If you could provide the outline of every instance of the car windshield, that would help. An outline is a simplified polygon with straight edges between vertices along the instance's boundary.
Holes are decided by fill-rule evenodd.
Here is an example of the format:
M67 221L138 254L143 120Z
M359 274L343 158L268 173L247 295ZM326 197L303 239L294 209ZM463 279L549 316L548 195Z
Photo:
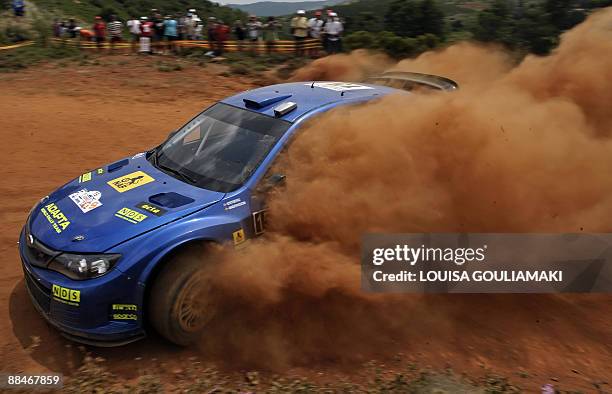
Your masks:
M150 158L159 169L199 187L221 192L229 192L238 188L248 179L276 143L292 124L289 122L224 104L218 103L200 114L181 129L155 152Z

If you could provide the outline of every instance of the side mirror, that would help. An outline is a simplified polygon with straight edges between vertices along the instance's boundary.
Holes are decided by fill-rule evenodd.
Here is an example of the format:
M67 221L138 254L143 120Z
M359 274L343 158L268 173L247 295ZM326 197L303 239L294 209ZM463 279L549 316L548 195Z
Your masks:
M271 188L285 185L286 181L286 176L283 174L272 174L268 179L267 183L269 188Z

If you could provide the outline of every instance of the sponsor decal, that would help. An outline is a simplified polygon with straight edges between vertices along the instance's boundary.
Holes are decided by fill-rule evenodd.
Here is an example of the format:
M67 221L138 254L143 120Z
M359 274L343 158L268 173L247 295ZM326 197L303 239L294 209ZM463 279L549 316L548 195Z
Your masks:
M112 304L112 307L113 311L137 311L137 305L133 304Z
M156 216L163 216L167 211L150 203L146 202L142 202L138 204L135 207L148 212Z
M137 312L137 305L133 304L113 304L112 307L113 312L112 315L112 319L117 320L138 320L137 314L135 312ZM129 313L133 312L135 313Z
M58 234L65 230L69 227L70 223L69 219L64 215L58 206L54 203L51 203L42 208L41 207L41 212L45 217L54 229Z
M67 288L54 284L52 286L52 291L53 299L60 302L70 305L75 306L79 306L80 300L80 291Z
M233 238L234 246L237 246L245 242L246 240L245 234L243 229L240 229L232 233Z
M105 172L104 168L99 168L95 170L96 175L103 175Z
M122 219L135 224L139 223L146 219L148 216L131 209L127 208L124 207L115 213L115 216Z
M112 317L115 320L137 320L137 315L135 314L113 314Z
M246 205L246 201L242 201L241 198L237 198L235 199L234 199L224 203L223 206L224 206L224 210L230 210Z
M372 87L353 83L343 82L316 82L313 87L317 87L337 91L341 92L342 91L360 90L373 89ZM306 86L313 86L309 82Z
M79 183L84 183L90 181L92 178L92 173L90 172L89 172L82 174L78 179Z
M83 213L86 213L102 205L103 204L99 201L102 194L98 191L88 191L87 189L83 189L75 193L69 195L70 199L80 208Z
M121 193L125 192L138 187L154 181L155 179L150 176L142 171L137 171L131 173L112 180L107 182L107 184L117 191Z

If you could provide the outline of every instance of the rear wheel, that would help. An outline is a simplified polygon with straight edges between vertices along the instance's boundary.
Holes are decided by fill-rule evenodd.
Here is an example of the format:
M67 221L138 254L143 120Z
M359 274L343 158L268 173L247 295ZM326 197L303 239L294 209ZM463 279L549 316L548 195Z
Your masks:
M211 278L208 272L210 268L208 262L204 261L205 252L203 247L194 247L181 252L170 258L160 272L153 284L148 304L148 313L151 325L155 328L157 332L173 343L184 346L192 343L196 340L215 314L214 304L211 294Z

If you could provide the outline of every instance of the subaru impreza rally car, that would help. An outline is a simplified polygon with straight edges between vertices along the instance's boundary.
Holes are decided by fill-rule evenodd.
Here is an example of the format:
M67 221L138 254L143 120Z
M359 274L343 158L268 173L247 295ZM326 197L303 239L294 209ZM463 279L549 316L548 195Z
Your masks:
M147 330L153 329L172 342L183 346L195 340L211 317L215 307L206 299L202 270L203 259L188 258L190 252L211 243L240 245L265 232L265 191L284 183L285 175L272 172L272 164L303 122L315 115L338 106L365 102L386 95L422 87L448 91L458 88L454 82L444 78L414 73L388 73L375 78L372 84L333 82L290 83L251 90L223 100L203 111L154 149L86 172L45 197L33 207L20 236L19 249L23 265L26 287L37 310L67 337L78 342L100 346L115 346L131 342L143 337Z

